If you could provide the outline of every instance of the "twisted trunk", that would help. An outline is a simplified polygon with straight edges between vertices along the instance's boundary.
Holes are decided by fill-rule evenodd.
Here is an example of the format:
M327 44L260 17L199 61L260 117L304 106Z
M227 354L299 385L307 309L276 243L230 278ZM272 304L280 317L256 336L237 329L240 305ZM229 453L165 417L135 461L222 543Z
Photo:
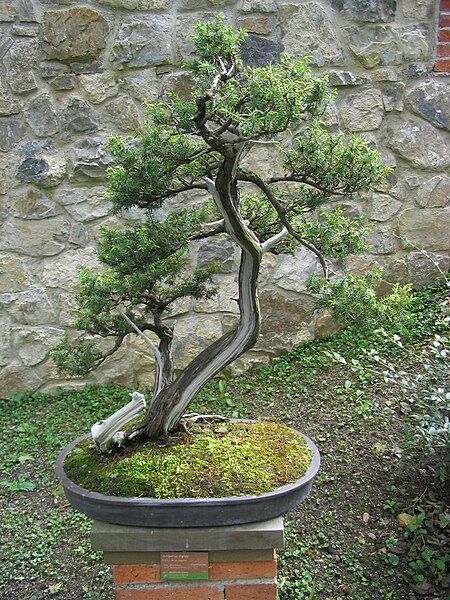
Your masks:
M256 342L259 334L260 318L257 284L262 256L262 249L258 240L251 230L247 227L240 214L237 205L236 170L239 159L239 152L225 158L215 181L207 180L208 188L224 220L225 229L241 248L241 257L238 282L240 319L237 328L224 335L198 355L171 384L162 389L157 395L142 422L138 424L127 432L128 437L142 437L155 438L174 429L197 392L213 377L225 367L253 346Z

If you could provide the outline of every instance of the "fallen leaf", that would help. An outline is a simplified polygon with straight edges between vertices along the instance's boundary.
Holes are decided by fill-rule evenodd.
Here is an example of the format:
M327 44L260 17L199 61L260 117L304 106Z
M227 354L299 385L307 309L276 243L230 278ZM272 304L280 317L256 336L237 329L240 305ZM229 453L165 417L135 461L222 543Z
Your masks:
M410 524L415 521L415 517L407 513L400 513L396 518L398 525L403 528L407 528L409 524Z
M365 512L362 517L363 522L367 524L370 520L371 518L369 514L370 513Z

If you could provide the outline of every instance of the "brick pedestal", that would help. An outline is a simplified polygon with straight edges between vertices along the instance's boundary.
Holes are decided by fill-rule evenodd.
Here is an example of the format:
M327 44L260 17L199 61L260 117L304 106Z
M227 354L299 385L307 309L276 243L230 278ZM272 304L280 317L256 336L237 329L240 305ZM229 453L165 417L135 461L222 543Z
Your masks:
M276 571L277 567L275 549L284 547L283 520L279 519L239 526L183 529L158 529L123 526L94 522L91 533L92 548L103 551L105 562L113 566L116 600L277 600ZM166 553L170 553L176 567L177 560L189 560L199 557L204 568L201 574L171 573L172 565L168 566Z

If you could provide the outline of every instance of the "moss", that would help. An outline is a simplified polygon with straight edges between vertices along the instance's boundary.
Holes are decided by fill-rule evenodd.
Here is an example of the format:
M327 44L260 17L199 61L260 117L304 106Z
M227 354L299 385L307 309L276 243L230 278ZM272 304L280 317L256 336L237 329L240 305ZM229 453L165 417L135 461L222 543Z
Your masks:
M65 470L69 478L82 487L105 494L126 497L144 496L162 499L189 497L219 497L235 495L262 494L300 478L311 465L312 453L305 441L286 425L267 421L258 423L235 423L196 425L189 434L180 433L170 437L164 445L153 442L129 448L119 454L103 457L88 439L79 445L65 461Z

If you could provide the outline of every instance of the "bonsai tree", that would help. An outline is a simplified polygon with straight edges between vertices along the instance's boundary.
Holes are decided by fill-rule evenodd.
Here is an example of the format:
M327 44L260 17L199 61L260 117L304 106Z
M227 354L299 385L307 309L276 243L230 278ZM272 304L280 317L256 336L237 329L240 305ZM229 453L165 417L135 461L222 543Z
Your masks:
M327 107L333 96L325 76L314 77L306 59L294 60L284 55L279 63L257 68L244 65L239 52L247 33L228 27L222 14L211 22L196 25L193 37L197 59L189 66L196 87L188 100L172 94L167 101L146 106L147 117L141 131L130 137L112 137L108 146L116 162L108 171L109 195L114 213L137 207L145 211L146 222L119 230L103 229L97 249L104 271L84 270L80 272L79 315L76 327L86 333L75 344L63 343L52 352L58 366L70 374L86 373L117 351L127 336L134 333L145 339L155 358L156 372L153 397L142 419L121 435L123 445L132 439L156 439L176 428L196 393L221 370L256 344L261 320L258 299L258 275L265 252L292 252L301 245L315 254L324 274L311 280L311 290L322 293L322 304L331 305L340 318L357 319L362 311L379 310L369 277L338 277L331 273L327 260L367 248L362 239L366 231L360 219L347 220L341 210L322 210L333 201L376 186L388 173L377 153L358 137L328 130L324 123ZM217 292L213 284L217 264L189 271L187 256L192 241L227 235L241 250L238 283L239 323L200 353L174 378L172 348L174 330L168 319L171 304L184 297L209 298ZM203 190L209 199L201 209L171 210L165 219L157 219L154 212L177 195L184 199L191 190ZM277 174L263 177L248 166L252 150L262 144L271 150L282 166ZM136 405L121 413L119 427L142 409L142 398L135 394ZM113 345L101 353L95 339L108 338ZM149 332L159 338L158 346L150 339Z

